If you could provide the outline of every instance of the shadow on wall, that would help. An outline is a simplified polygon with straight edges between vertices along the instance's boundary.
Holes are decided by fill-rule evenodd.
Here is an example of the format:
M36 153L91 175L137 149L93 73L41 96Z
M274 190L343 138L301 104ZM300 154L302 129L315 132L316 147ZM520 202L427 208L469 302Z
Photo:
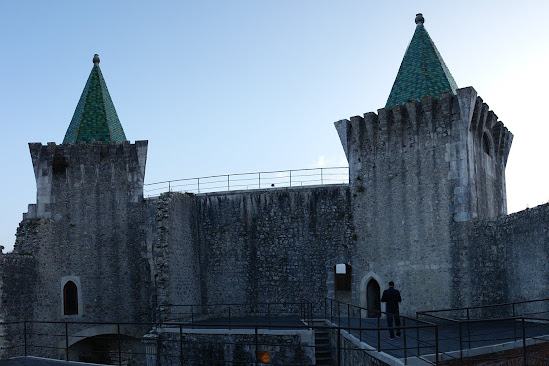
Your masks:
M139 366L146 365L145 350L145 346L139 339L124 335L107 334L84 338L69 347L69 360L82 362L102 364L118 364Z

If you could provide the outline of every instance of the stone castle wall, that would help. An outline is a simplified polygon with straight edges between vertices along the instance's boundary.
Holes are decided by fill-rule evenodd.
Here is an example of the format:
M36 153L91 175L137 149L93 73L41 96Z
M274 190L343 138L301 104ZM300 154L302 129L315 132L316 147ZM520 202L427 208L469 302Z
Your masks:
M476 222L471 225L469 234L464 242L462 262L466 264L462 267L461 276L469 283L463 283L461 289L469 289L473 297L470 301L474 304L487 304L511 302L546 298L549 287L549 265L547 261L549 254L549 204L539 206L490 221ZM517 311L526 312L549 309L545 303L518 306Z
M349 258L353 244L354 230L349 220L350 204L348 186L326 186L324 187L279 189L190 196L181 194L171 194L170 198L160 197L166 204L163 226L167 242L164 253L171 253L168 263L170 267L166 281L169 297L164 300L170 304L206 304L288 302L315 301L318 309L328 291L328 272L333 271L333 264L326 264L329 259L344 256Z
M150 263L154 284L154 294L159 308L158 319L165 321L179 321L191 318L191 308L171 305L201 305L201 291L200 252L197 240L197 225L195 212L196 201L193 195L175 193L173 194L164 194L156 199L150 200L148 208L154 212L154 221L148 241L148 252L147 257L151 259Z

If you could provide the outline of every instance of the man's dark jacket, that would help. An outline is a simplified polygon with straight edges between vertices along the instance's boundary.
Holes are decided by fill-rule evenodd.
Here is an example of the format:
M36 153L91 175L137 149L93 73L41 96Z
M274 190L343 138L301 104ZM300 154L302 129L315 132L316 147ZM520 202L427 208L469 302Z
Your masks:
M384 290L381 300L381 302L386 302L386 312L389 313L395 314L399 314L399 302L401 302L401 299L400 292L392 287L390 287L386 290Z

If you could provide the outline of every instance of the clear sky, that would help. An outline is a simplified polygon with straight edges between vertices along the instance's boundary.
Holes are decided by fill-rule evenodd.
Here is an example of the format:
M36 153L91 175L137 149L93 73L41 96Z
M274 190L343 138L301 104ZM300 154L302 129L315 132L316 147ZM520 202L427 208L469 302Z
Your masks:
M102 71L128 140L149 140L146 182L221 174L346 165L346 161L333 122L384 107L404 53L414 31L415 13L423 12L426 27L460 88L472 85L515 136L507 167L508 212L513 212L549 201L548 139L549 115L546 111L549 81L549 2L528 0L519 2L489 1L324 1L320 0L118 1L51 1L0 0L0 28L2 51L0 66L1 177L0 244L11 250L19 222L29 203L35 203L36 187L27 142L61 143L92 66L93 53L100 54Z

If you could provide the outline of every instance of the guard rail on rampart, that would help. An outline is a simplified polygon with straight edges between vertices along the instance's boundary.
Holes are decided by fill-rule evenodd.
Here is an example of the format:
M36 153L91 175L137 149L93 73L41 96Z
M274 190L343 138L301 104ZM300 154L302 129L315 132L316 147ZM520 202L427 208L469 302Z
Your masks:
M145 197L154 197L166 192L175 192L204 193L243 190L288 187L335 184L348 184L349 180L348 167L329 167L327 168L316 168L293 170L270 171L249 173L243 173L171 180L145 184L144 187L144 193Z

